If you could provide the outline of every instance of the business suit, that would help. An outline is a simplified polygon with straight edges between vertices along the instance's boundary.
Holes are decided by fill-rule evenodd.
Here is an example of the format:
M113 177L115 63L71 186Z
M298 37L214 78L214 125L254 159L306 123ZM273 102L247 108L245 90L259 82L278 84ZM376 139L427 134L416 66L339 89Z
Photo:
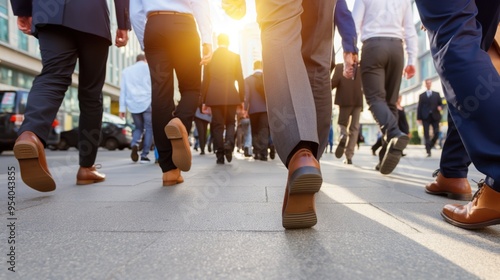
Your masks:
M417 120L421 120L423 126L426 151L429 157L431 154L431 149L435 144L438 138L439 134L439 125L441 118L440 108L443 106L439 93L434 91L429 91L432 93L428 97L427 91L420 94L417 109ZM433 136L431 140L429 130L431 126L433 130Z
M263 74L261 71L257 71L245 79L246 106L250 119L252 138L253 153L256 159L267 160L269 143L269 125L266 100L263 85Z
M31 31L39 40L43 68L40 74L35 78L30 93L24 121L19 133L29 131L34 133L45 143L50 129L50 125L56 116L66 91L71 84L71 78L78 59L79 65L79 81L78 94L80 110L79 123L79 154L81 167L92 167L95 161L99 141L102 116L102 89L105 79L108 48L111 43L109 12L105 1L97 0L83 1L79 0L67 1L52 1L12 0L11 4L15 15L19 17L18 22L23 18L32 17ZM128 14L128 0L115 0L116 13L119 30L130 30L130 24Z
M341 150L341 154L336 151L336 155L339 159L345 151L346 160L351 160L354 154L354 149L357 143L360 125L359 124L360 115L363 105L363 95L361 81L361 75L356 75L354 80L345 78L342 73L344 68L343 64L337 64L332 79L332 89L336 88L336 91L334 103L339 106L339 112L338 123L340 130L340 140L339 147Z
M212 116L211 127L211 131L214 142L214 150L217 154L218 162L222 164L224 153L228 161L231 161L230 156L234 148L235 142L235 119L237 106L244 102L245 92L244 78L243 77L240 56L224 47L220 47L215 50L211 61L204 69L204 73L202 85L202 96L203 104L211 108ZM235 80L238 84L238 90L235 86Z
M444 93L449 105L449 111L463 144L476 168L486 176L484 183L480 183L481 188L470 203L464 206L456 205L445 205L441 214L445 220L453 225L469 229L480 228L499 223L500 219L500 130L496 129L498 125L500 101L500 77L486 51L492 43L500 18L500 4L496 1L479 0L473 1L461 0L455 1L454 6L427 0L417 0L416 3L423 23L431 40L431 52L433 56L436 69L442 80ZM478 24L479 19L482 24Z

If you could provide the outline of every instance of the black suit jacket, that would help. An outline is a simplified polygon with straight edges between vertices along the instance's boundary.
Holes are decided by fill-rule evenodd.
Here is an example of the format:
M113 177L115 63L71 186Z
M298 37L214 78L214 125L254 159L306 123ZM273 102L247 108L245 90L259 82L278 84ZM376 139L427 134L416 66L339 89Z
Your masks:
M346 106L363 107L363 98L361 76L358 72L354 80L345 78L343 75L343 69L344 67L342 63L336 65L333 76L331 81L332 85L332 89L337 88L335 96L334 104L341 106Z
M230 51L226 48L220 47L214 52L211 62L204 67L204 71L202 87L202 102L208 106L225 105L238 105L244 102L245 94L245 87L240 58L238 54ZM236 89L235 80L238 84L238 89Z
M38 27L48 24L60 25L80 31L96 35L108 39L111 45L112 40L110 32L110 22L107 1L103 0L61 0L57 1L27 0L11 0L12 9L16 16L32 16L32 33L36 36ZM129 7L129 0L114 0L118 27L119 29L130 30Z
M423 92L419 97L417 112L417 120L428 120L441 121L441 116L439 109L438 111L438 106L442 106L442 100L438 92L432 91L431 97L427 97L427 93Z

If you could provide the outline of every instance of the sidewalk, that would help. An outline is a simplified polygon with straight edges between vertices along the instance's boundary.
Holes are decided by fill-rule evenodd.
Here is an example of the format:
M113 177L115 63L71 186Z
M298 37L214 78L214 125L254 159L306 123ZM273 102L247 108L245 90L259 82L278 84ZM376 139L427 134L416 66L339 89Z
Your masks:
M443 197L429 195L424 192L424 186L431 178L432 172L438 167L440 150L433 150L433 158L425 158L424 146L410 146L400 164L391 175L385 176L373 170L377 160L366 145L355 153L353 166L345 165L331 153L325 154L321 161L324 184L317 198L318 225L310 229L285 231L281 225L281 210L287 171L278 159L266 162L254 161L237 154L230 164L216 165L214 154L200 155L193 150L193 165L191 171L183 174L186 182L172 187L161 187L161 171L157 165L132 163L129 157L130 150L112 151L100 150L97 159L107 177L106 182L85 186L75 186L78 157L76 150L47 152L49 164L57 184L56 192L41 193L28 188L21 180L17 162L9 151L0 155L0 178L4 187L0 194L2 229L0 279L500 279L500 226L493 226L482 230L470 231L454 227L443 221L440 214L443 204L457 202ZM15 166L15 214L10 216L8 210L7 168ZM7 241L15 239L15 273L9 271L8 254L12 251ZM472 167L469 178L477 181L484 177ZM9 228L9 217L16 217L14 235Z

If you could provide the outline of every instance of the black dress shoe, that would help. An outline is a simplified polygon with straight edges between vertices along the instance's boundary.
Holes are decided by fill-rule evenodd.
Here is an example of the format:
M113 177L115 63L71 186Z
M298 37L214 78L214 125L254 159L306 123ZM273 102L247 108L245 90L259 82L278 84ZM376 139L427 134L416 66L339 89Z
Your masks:
M269 155L270 159L274 160L275 159L276 149L275 151L275 147L276 146L272 145L271 144L270 149Z
M406 147L409 141L409 138L407 134L401 133L401 134L390 139L386 152L380 164L380 173L385 174L383 175L389 174L394 170L399 162L400 158L402 157L403 151Z
M344 164L352 165L353 164L351 159L345 159L344 162Z
M232 144L226 143L224 145L224 154L227 161L230 162L232 161L232 155L233 149L231 145Z
M341 158L343 156L345 148L347 137L346 135L342 134L340 137L339 143L336 149L335 154L336 158Z

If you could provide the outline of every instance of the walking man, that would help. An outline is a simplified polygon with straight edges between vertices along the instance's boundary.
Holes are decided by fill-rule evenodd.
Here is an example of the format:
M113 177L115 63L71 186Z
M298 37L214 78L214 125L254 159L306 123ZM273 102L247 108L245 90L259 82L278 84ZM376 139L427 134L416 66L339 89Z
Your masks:
M138 153L139 141L143 138L142 151L140 157L140 163L147 163L151 161L147 156L150 151L153 137L152 126L151 101L151 82L149 70L144 53L136 56L136 63L123 70L121 81L119 104L120 117L125 118L126 109L131 113L135 127L132 135L131 150L132 148L131 157L132 161L137 162L139 159Z
M432 79L426 79L424 83L427 90L421 94L420 94L418 103L417 114L417 121L423 125L425 144L427 154L427 158L431 156L431 150L434 146L439 136L439 124L441 119L442 101L440 96L438 92L431 90L432 84ZM430 137L429 128L432 127L433 133L432 140Z

